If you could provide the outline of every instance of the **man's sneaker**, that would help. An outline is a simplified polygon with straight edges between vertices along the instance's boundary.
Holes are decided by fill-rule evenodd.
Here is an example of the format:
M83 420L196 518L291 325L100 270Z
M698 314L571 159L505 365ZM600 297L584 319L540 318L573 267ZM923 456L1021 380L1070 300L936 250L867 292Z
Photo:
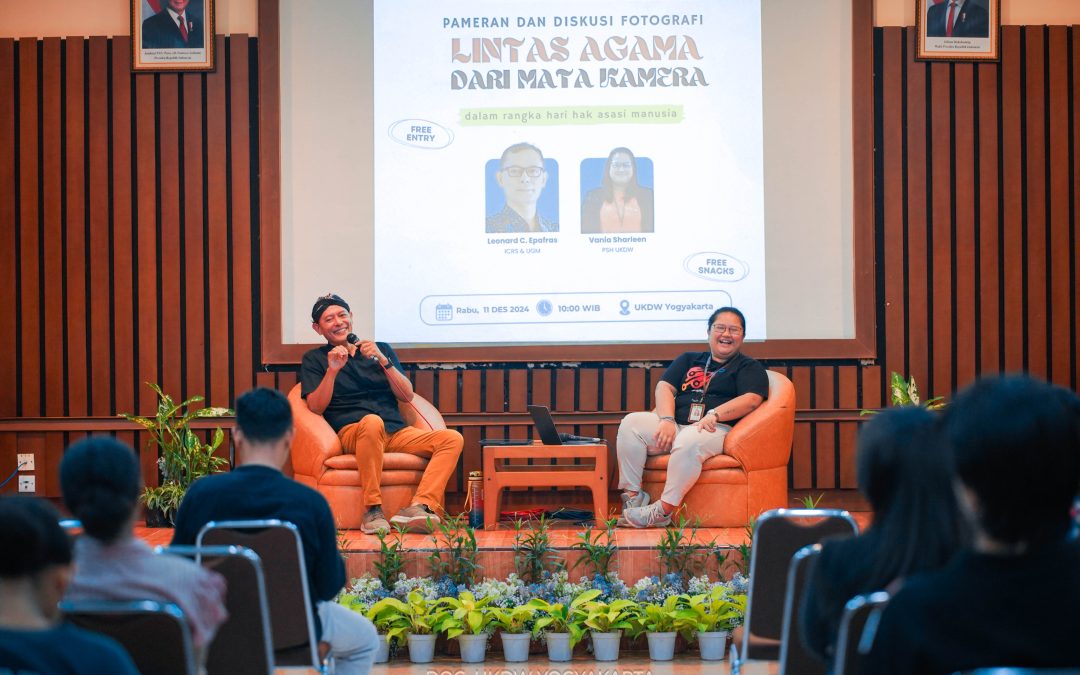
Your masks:
M645 506L627 508L623 513L618 522L618 526L641 528L665 527L671 523L671 515L664 512L661 500Z
M419 532L428 533L440 522L440 518L424 504L413 504L401 510L397 515L392 517L390 522L411 532Z
M650 499L648 493L640 489L637 494L632 497L629 497L626 492L621 493L622 509L623 512L630 508L635 508L645 506L649 503Z
M361 531L366 534L374 534L379 531L389 532L391 526L387 521L380 506L372 506L364 515L361 522Z

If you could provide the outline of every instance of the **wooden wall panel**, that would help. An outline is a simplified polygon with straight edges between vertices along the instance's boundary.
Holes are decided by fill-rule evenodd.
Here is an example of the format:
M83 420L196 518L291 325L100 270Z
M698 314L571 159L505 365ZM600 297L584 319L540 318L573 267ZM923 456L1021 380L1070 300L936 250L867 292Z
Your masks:
M287 390L298 381L295 366L265 368L258 351L260 298L258 123L255 41L247 36L218 37L218 70L207 74L131 74L127 37L0 41L0 305L21 320L0 325L0 367L13 385L0 392L0 419L75 416L104 420L126 410L152 411L155 397L143 382L159 382L177 398L204 393L214 405L230 405L237 394L257 384ZM884 404L891 370L915 376L925 396L951 394L981 374L1023 369L1074 388L1079 381L1080 249L1077 245L1080 157L1074 140L1080 136L1080 38L1075 27L1005 27L1000 64L926 63L913 60L911 28L882 28L874 33L877 181L876 284L879 298L877 360L809 360L766 363L795 381L798 413L789 472L790 487L801 490L852 489L856 482L857 410ZM649 409L666 362L570 364L405 364L417 392L438 404L449 425L467 437L463 461L451 484L450 502L459 504L466 470L479 466L481 436L529 436L528 403L550 406L563 431L606 437L613 448L619 420L628 411ZM54 471L64 446L82 433L0 433L0 471L20 447L39 447L46 471ZM44 318L41 306L63 307L63 325ZM145 478L155 479L152 456L142 453ZM543 500L542 492L520 493L521 500ZM55 491L53 476L41 481L46 493Z

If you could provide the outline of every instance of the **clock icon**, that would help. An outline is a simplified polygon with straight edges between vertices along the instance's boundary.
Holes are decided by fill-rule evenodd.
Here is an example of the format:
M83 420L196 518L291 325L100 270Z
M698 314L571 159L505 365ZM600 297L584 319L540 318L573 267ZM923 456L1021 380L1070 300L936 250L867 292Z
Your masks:
M551 314L553 307L551 302L545 299L539 301L536 306L537 312L542 316L548 316Z

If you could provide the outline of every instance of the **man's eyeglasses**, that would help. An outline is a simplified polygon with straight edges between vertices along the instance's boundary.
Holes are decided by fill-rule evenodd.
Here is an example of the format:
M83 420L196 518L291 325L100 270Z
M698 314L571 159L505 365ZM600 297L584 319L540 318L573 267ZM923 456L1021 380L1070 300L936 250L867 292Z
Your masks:
M511 177L517 178L522 176L523 173L531 178L539 178L544 172L544 168L532 166L533 167L509 166L501 168L503 169L501 170Z
M719 324L713 324L710 328L713 333L722 334L728 332L733 336L739 336L742 332L742 328L738 326L730 326Z

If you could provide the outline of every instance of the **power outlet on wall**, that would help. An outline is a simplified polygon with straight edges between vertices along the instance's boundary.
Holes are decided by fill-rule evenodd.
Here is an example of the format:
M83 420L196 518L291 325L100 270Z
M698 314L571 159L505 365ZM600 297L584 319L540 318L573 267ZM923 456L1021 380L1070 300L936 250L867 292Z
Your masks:
M19 476L18 483L18 492L23 493L36 493L36 480L35 476Z
M31 472L35 471L35 457L33 453L21 453L17 455L17 463L20 472Z

